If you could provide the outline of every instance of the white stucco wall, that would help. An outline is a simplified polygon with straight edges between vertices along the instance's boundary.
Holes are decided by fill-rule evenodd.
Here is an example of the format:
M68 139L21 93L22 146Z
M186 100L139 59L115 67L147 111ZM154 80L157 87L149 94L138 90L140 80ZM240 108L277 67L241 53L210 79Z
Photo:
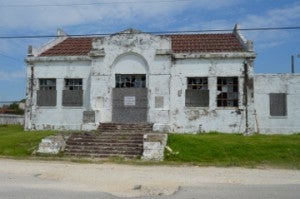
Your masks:
M74 62L66 61L50 61L48 62L36 62L28 65L27 70L27 80L28 78L27 87L27 106L30 106L30 109L27 109L25 113L25 129L51 129L72 130L81 129L83 111L89 109L90 103L90 86L89 82L90 66L90 61L78 61ZM77 107L66 107L62 106L62 93L64 89L64 78L79 78L83 80L83 106ZM46 107L48 106L36 106L36 97L40 78L52 78L56 79L56 92L57 90L56 106ZM32 102L30 99L31 92L29 87L31 76L35 79L33 79L34 85L33 84Z
M171 110L171 121L172 131L177 132L204 132L215 131L232 133L233 132L240 133L245 131L245 108L243 105L243 89L244 77L243 73L244 67L244 59L219 59L213 58L211 59L185 59L176 61L172 69L172 76L171 97L172 101ZM208 77L209 97L209 107L185 107L185 90L187 87L187 77ZM237 76L239 79L239 107L217 107L217 77L227 77ZM240 113L237 109L241 109Z
M244 53L214 53L196 54L190 53L186 55L172 53L170 37L139 33L137 34L118 34L96 39L93 43L93 47L90 56L75 57L29 58L27 70L27 91L28 95L26 117L26 129L33 129L96 129L99 123L112 122L112 90L115 86L115 74L145 74L148 91L148 103L147 122L154 124L154 130L177 132L207 132L212 131L231 132L245 132L246 122L244 100L244 93L245 61L250 54ZM208 77L209 95L209 107L185 107L185 93L188 77ZM229 107L223 108L217 107L217 77L234 77L239 77L239 107ZM63 107L61 101L65 78L83 78L84 99L82 107ZM36 92L39 78L55 78L57 83L57 107L36 107ZM95 122L88 127L83 124L83 112L88 110L95 111ZM251 77L253 69L249 64L248 72ZM33 71L34 83L32 89L30 84ZM249 99L249 107L252 106L253 101Z
M300 124L299 120L300 110L300 74L256 74L254 83L255 89L254 97L255 101L256 119L256 128L259 133L269 134L282 133L287 134L300 132ZM287 116L270 116L270 105L269 94L272 93L287 93Z
M118 34L113 36L107 37L94 41L94 51L100 51L105 52L105 56L99 57L95 57L92 62L91 77L91 105L93 110L97 110L96 114L99 122L112 122L112 90L115 86L115 74L146 74L146 86L148 89L148 110L147 121L163 127L169 124L169 96L171 59L170 55L157 55L157 49L170 50L171 46L170 39L162 36L155 36L147 34L138 34L134 35L126 34ZM164 106L160 108L155 108L155 96L163 96Z

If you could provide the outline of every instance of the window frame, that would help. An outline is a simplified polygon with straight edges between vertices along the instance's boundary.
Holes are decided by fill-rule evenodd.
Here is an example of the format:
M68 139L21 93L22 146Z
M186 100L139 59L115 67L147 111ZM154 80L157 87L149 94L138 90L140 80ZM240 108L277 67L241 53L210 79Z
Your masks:
M56 79L54 78L39 78L39 90L56 90Z
M82 107L84 103L83 100L83 79L81 78L65 78L64 81L64 89L62 93L62 102L61 102L63 107Z
M38 89L36 93L37 96L36 101L36 105L40 107L55 107L57 104L57 93L56 86L57 82L55 78L39 78L38 81Z
M65 78L64 81L64 89L67 90L83 90L83 79L81 78Z
M115 88L146 88L146 81L147 79L146 74L115 74Z
M208 77L198 76L195 76L191 77L187 77L186 82L187 80L187 84L185 92L185 107L191 108L192 107L197 107L202 108L209 107L209 98L210 100L209 92L209 88ZM202 100L205 96L207 99Z
M218 77L217 78L217 99L216 97L217 107L220 108L235 108L239 107L239 100L240 96L239 89L239 77L237 76L220 76Z

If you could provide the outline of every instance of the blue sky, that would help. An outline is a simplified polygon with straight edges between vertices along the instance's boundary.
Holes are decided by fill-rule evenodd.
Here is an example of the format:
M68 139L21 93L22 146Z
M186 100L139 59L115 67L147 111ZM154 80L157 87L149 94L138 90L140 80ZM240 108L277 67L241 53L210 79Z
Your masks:
M243 28L300 26L300 1L294 0L188 0L89 0L0 0L0 36L47 35L55 35L57 28L61 28L69 34L114 33L129 28L139 29L146 32L221 29L232 29L237 22ZM254 41L254 46L257 56L255 63L255 73L290 73L290 56L300 54L300 29L295 30L251 31L242 32L245 38ZM0 39L0 101L19 100L25 98L25 59L28 45L39 46L51 39ZM296 72L300 72L300 58L295 58ZM74 4L89 4L91 5L74 6ZM52 6L65 4L70 6Z

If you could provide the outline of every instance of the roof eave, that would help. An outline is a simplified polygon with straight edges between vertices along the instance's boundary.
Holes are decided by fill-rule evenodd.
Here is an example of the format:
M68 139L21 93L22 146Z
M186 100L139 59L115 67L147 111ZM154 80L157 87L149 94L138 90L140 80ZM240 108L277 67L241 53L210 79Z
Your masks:
M177 53L173 53L172 56L173 58L178 59L202 59L221 58L240 58L255 59L256 55L256 53L250 51L248 52L195 52Z
M24 60L28 63L41 62L49 62L66 61L90 61L92 60L90 56L86 55L82 55L78 56L52 56L34 57L29 57Z

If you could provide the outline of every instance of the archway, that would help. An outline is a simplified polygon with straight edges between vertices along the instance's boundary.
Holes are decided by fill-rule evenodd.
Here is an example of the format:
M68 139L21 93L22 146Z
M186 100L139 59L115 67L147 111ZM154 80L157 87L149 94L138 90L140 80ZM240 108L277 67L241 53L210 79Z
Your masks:
M147 122L148 104L148 95L147 82L148 65L144 58L140 55L131 53L129 54L124 54L117 57L113 65L114 83L113 93L112 114L112 118L113 122L118 123L142 123Z

